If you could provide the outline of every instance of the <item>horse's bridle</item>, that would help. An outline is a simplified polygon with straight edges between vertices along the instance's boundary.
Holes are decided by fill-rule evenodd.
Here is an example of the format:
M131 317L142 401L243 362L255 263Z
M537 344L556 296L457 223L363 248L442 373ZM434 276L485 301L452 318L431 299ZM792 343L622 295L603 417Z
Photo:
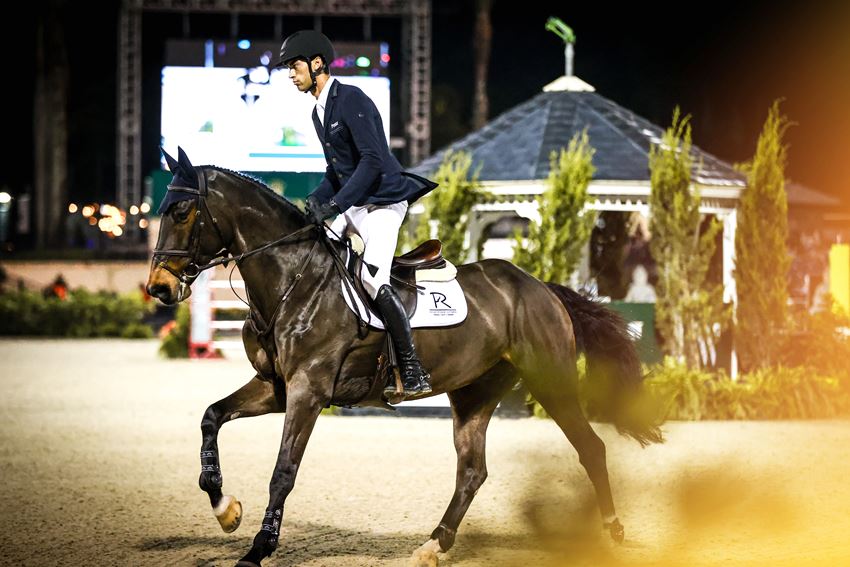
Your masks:
M188 193L195 196L196 205L195 212L196 217L189 237L189 241L186 249L153 249L153 256L186 257L191 260L179 273L164 261L160 261L157 266L167 271L176 277L182 284L190 285L201 272L219 265L227 266L230 261L234 261L238 265L240 261L263 251L269 248L295 240L303 234L318 227L311 223L291 233L257 248L238 255L230 255L224 245L225 240L214 216L206 203L206 197L208 196L206 172L203 168L195 168L198 179L198 188L174 185L169 184L166 190L175 192ZM208 262L201 264L199 260L201 231L205 225L204 211L209 218L223 247Z
M199 182L197 188L169 184L166 189L170 191L191 194L195 196L195 218L186 249L161 249L157 248L153 250L153 258L160 256L190 258L188 263L179 273L167 264L167 260L161 261L156 265L174 275L182 284L190 285L205 268L213 267L209 265L199 265L201 232L205 225L204 211L210 220L223 247L224 240L216 220L205 201L208 194L205 170L196 167L196 173ZM220 258L227 255L227 251L222 247L212 259Z

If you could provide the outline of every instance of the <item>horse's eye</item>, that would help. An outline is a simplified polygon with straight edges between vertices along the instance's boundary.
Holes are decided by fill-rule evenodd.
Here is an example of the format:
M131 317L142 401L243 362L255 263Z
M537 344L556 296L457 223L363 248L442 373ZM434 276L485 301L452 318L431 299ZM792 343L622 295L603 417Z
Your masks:
M185 222L188 218L191 211L190 207L176 207L173 216L176 222L180 222L181 223Z

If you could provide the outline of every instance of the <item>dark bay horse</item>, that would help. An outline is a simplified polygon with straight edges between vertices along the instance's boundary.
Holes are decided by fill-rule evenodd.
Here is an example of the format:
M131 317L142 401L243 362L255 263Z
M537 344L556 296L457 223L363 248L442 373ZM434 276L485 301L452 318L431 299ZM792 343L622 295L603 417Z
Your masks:
M275 412L286 412L279 454L272 474L265 517L250 549L237 565L257 566L277 548L285 500L292 488L315 421L325 406L381 403L369 397L385 332L373 330L359 339L357 321L344 302L330 247L343 248L338 242L316 247L319 228L309 226L302 211L254 179L214 166L193 167L181 149L178 160L166 156L173 175L147 285L148 292L168 305L185 299L200 268L222 254L240 255L277 241L277 245L240 259L238 263L256 318L269 323L265 333L250 317L243 328L243 341L256 375L238 391L208 407L202 419L201 487L207 494L224 531L234 531L241 519L241 506L233 496L223 496L217 444L218 429L229 420ZM616 516L609 483L604 444L591 428L580 406L576 362L578 352L587 354L589 380L607 384L593 403L619 430L643 444L662 441L656 424L629 419L626 405L640 395L642 376L634 345L622 320L616 314L562 286L541 282L506 261L488 260L459 267L457 275L470 306L467 320L458 326L413 331L422 362L432 375L433 395L447 393L452 406L457 463L456 488L447 510L427 542L414 553L422 560L435 565L436 554L452 547L458 526L487 475L484 438L492 414L503 396L521 379L575 447L595 490L604 526L615 540L622 541L624 531Z

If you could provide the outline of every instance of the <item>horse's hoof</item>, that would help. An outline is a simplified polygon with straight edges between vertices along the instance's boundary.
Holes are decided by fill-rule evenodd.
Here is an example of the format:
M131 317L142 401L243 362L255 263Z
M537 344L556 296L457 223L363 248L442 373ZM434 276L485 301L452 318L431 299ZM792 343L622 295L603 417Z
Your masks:
M414 551L410 563L410 567L438 567L439 561L437 555L437 553L442 551L437 540L430 540Z
M615 542L619 544L624 541L624 528L616 517L612 522L605 523L604 528L608 529L611 537Z
M230 533L236 530L240 525L242 517L242 504L232 496L227 495L222 497L220 501L213 511L222 528L225 533Z

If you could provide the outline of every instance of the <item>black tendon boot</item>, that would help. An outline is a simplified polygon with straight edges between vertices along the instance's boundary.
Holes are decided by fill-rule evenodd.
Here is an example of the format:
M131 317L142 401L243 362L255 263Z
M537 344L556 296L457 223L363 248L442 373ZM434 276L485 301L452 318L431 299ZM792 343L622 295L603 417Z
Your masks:
M400 299L393 288L388 285L382 285L378 292L375 301L389 333L396 351L405 397L430 393L432 390L428 380L430 376L422 367L414 347L411 329L403 306ZM384 393L388 398L395 393L395 384L385 387Z

